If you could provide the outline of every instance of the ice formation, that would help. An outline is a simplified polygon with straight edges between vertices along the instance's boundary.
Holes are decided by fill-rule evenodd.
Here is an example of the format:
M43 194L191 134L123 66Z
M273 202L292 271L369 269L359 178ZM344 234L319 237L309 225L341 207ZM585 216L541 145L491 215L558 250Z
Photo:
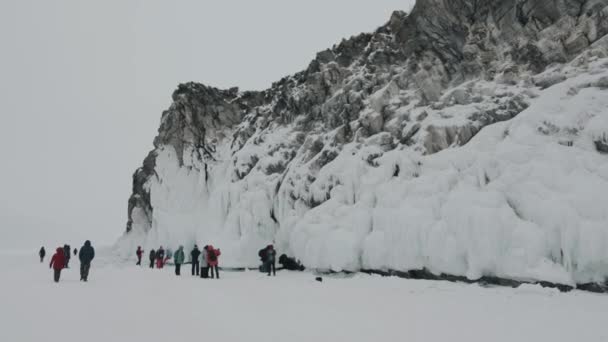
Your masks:
M318 54L307 70L281 80L264 92L242 92L237 89L221 90L194 83L180 85L173 95L174 104L163 114L155 148L135 174L126 235L116 245L120 254L132 254L138 244L146 247L212 244L222 249L222 266L244 267L257 265L257 249L273 241L280 252L296 257L307 267L334 271L426 269L432 273L462 275L472 279L488 276L569 284L606 281L608 273L608 97L608 1L539 1L539 5L512 0L466 1L420 0L409 14L395 12L388 23L371 34L358 35Z

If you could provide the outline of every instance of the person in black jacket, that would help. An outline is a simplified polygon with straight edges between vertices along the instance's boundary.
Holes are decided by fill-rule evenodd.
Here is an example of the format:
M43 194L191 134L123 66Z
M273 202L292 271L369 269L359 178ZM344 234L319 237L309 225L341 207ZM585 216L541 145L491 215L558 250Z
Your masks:
M191 254L192 268L191 272L192 276L198 276L199 274L199 268L200 264L199 259L201 252L196 244L195 244L193 249L190 254Z
M268 273L268 276L270 276L272 270L272 275L276 277L276 252L274 249L273 245L268 245L266 248L265 257L266 269Z
M87 282L90 268L91 262L94 258L95 254L94 248L91 245L91 243L88 239L81 248L79 254L79 259L81 263L80 267L81 281Z
M69 245L65 244L64 247L65 264L65 268L69 268L69 263L71 256L71 248Z
M259 267L259 271L262 272L266 272L267 262L266 254L267 252L267 247L265 247L259 250L258 255L260 258L261 264Z
M42 246L39 252L40 262L42 263L46 254L46 252L44 246Z
M149 253L150 268L154 268L154 262L156 258L156 251L153 249L151 249L151 251Z

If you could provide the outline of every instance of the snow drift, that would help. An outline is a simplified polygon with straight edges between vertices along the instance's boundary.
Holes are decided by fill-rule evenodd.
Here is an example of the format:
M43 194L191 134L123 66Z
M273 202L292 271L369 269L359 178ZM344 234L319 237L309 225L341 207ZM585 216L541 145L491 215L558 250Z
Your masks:
M280 251L299 258L307 267L334 271L425 269L436 274L462 275L472 279L491 276L522 280L541 280L565 284L604 282L608 274L608 164L608 1L543 1L531 3L516 1L427 0L418 2L410 14L395 12L388 23L373 33L356 36L318 54L307 70L281 80L263 92L242 92L237 89L221 90L194 83L180 85L173 95L174 104L164 112L154 149L135 173L126 234L117 244L119 254L132 254L138 244L148 248L210 244L221 247L223 266L256 266L258 248L273 241Z

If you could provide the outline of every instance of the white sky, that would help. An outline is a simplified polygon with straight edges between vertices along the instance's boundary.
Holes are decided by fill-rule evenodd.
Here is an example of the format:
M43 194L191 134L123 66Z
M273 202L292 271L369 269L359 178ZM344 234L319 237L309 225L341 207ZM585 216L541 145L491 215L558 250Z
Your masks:
M65 242L78 246L86 237L100 244L112 243L124 230L132 174L152 147L162 111L169 106L171 93L179 82L196 81L223 88L237 86L243 89L262 89L284 76L304 69L316 53L351 35L372 30L386 22L394 9L409 9L413 0L388 0L366 1L353 0L175 1L141 1L107 0L97 2L74 0L0 0L0 248L37 248L42 244Z

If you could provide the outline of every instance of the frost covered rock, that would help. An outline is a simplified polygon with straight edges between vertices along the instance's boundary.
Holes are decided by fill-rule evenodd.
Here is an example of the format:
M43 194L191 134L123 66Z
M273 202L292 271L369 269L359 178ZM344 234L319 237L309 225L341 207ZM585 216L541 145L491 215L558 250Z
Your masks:
M484 276L542 280L568 284L603 281L608 274L608 208L606 202L593 200L608 192L608 163L605 157L607 124L608 34L608 0L567 1L467 0L419 0L409 15L399 11L374 32L355 36L319 53L304 71L283 78L264 91L242 92L236 88L222 90L195 83L181 84L173 95L173 104L163 113L155 147L133 177L127 232L116 247L122 253L131 254L134 246L156 247L212 243L222 248L223 266L256 266L258 249L273 241L280 252L301 260L306 267L333 271L369 269L418 270L477 279Z

